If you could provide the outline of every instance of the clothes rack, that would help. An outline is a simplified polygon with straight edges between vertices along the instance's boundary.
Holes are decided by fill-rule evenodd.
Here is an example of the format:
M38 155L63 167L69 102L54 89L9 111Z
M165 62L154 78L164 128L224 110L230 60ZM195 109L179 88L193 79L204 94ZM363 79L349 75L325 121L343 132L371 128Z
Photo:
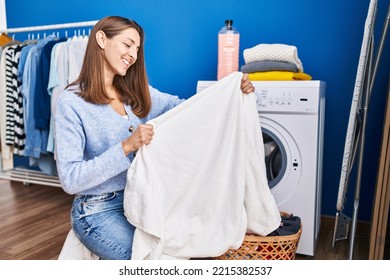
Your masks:
M26 186L30 184L36 184L49 186L62 187L57 176L53 176L47 175L42 172L38 170L29 169L24 167L18 167L7 170L3 170L3 167L0 160L0 179L5 179L5 180L21 182ZM15 28L11 28L0 30L0 34L3 33L10 34L14 33L31 32L48 30L65 29L83 27L94 26L98 21L88 21L78 22L59 24L46 25Z
M14 33L29 32L38 31L49 30L62 29L71 28L84 27L96 25L97 21L86 21L84 22L79 22L60 24L47 25L16 28L11 28L3 30L0 30L0 33Z

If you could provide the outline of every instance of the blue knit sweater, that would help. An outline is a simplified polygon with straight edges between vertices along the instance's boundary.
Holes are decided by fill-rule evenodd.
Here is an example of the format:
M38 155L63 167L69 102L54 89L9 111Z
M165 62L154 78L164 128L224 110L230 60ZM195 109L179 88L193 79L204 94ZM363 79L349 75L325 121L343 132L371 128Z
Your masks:
M175 96L164 93L150 87L152 103L151 111L147 117L140 119L132 113L130 106L124 106L130 119L125 119L112 109L110 105L98 105L89 103L70 91L65 91L57 98L55 114L55 148L56 162L60 181L63 188L68 194L99 194L121 190L125 189L127 172L133 158L132 153L125 157L121 142L131 135L128 129L131 125L135 127L162 114L184 101Z

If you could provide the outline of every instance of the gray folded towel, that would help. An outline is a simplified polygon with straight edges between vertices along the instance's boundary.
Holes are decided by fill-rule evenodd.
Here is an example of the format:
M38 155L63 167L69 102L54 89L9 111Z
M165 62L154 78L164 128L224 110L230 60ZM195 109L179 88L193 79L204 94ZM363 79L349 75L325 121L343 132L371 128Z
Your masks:
M294 63L281 61L264 60L260 61L254 62L241 66L241 72L246 73L264 72L267 71L284 71L295 72L295 73L299 71L297 67Z

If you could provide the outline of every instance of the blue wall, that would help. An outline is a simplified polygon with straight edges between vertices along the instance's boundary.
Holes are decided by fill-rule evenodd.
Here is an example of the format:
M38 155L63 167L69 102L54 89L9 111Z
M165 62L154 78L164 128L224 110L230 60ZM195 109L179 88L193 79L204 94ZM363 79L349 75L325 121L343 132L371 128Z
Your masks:
M369 4L369 0L329 0L323 1L301 0L279 0L275 1L263 0L204 0L190 1L170 0L160 1L144 0L140 1L120 0L113 1L101 0L75 0L57 1L35 0L6 0L7 24L8 28L96 20L108 15L120 15L134 19L143 26L146 33L146 60L150 83L161 90L187 98L196 91L197 80L215 80L217 68L217 33L227 18L231 18L241 35L241 48L240 65L244 64L242 50L261 43L280 43L296 45L306 73L312 74L313 79L326 81L327 87L325 140L322 214L335 216L336 204L345 137L363 34L363 30ZM366 147L360 204L359 219L370 220L380 149L390 61L390 44L388 36L372 96L368 117ZM382 29L389 0L379 0L375 38L378 43ZM354 175L348 191L348 200L344 213L351 216L354 190ZM22 34L17 34L15 38L22 40Z

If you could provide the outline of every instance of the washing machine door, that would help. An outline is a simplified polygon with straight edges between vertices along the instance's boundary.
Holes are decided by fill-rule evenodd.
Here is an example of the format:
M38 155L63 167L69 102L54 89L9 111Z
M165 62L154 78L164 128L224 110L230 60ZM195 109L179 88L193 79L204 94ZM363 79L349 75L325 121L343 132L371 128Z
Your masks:
M278 206L283 205L294 193L298 187L301 174L301 156L297 144L290 134L281 124L266 116L260 116L261 128L263 137L267 178L269 186Z

